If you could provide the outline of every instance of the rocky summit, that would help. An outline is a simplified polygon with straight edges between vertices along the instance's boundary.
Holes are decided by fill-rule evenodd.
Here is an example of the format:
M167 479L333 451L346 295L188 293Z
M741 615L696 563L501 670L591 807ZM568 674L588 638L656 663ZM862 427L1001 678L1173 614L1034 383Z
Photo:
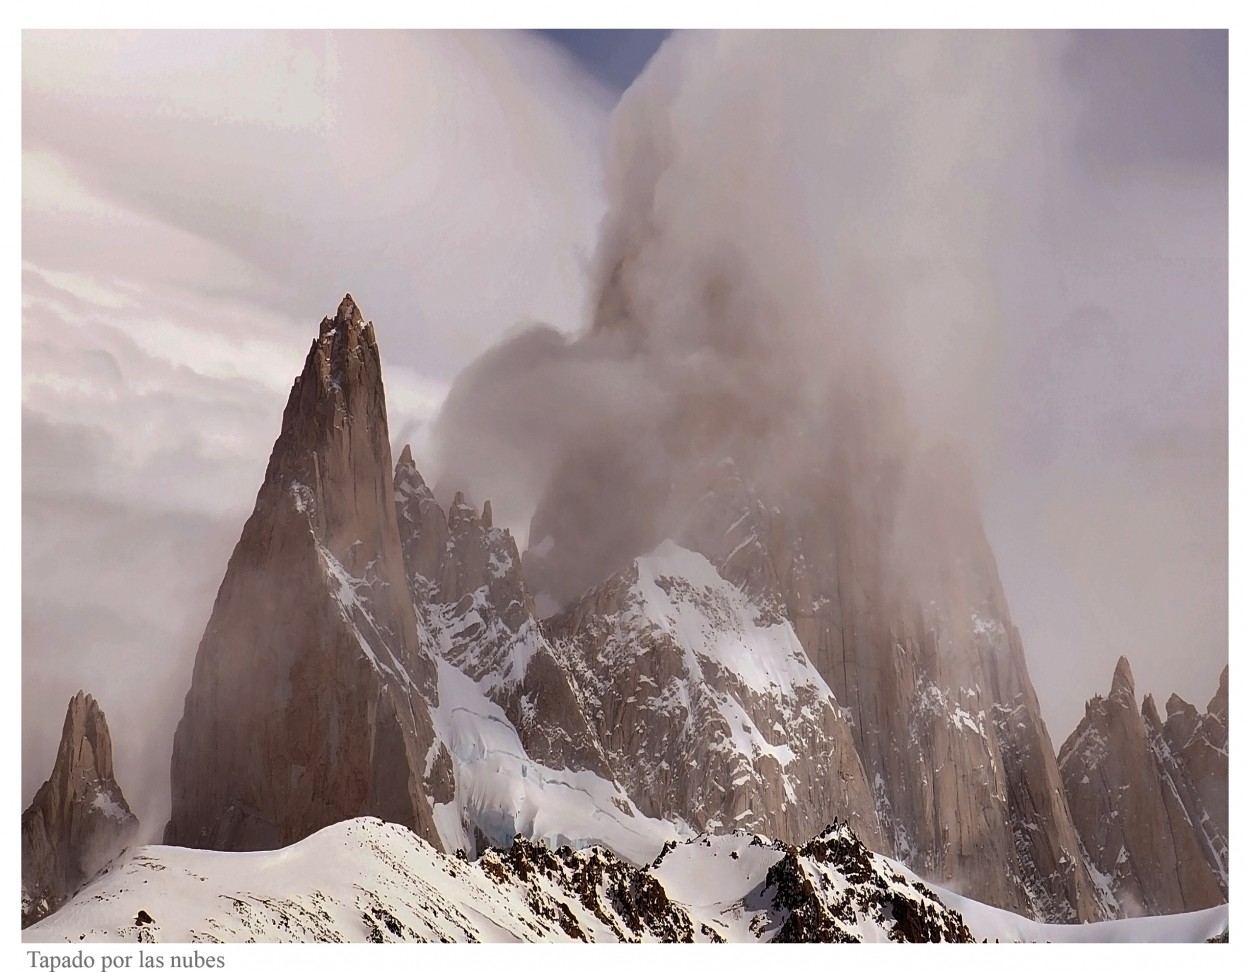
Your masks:
M111 737L105 717L94 697L79 692L70 700L52 773L22 815L22 927L38 921L57 908L135 837L139 824L114 777Z
M1084 718L1064 744L1058 757L1065 791L1090 869L1116 915L1132 916L1200 910L1228 899L1227 774L1227 668L1205 718L1176 696L1169 702L1169 723L1162 725L1153 698L1147 695L1138 709L1134 680L1128 661L1122 657L1115 668L1109 695L1088 701Z
M256 504L230 559L195 661L192 680L174 742L171 775L172 811L165 839L171 843L212 849L253 850L284 846L336 821L368 813L406 825L440 847L431 807L451 794L450 762L434 732L429 709L438 702L434 659L421 635L409 590L397 520L381 366L375 335L348 294L333 317L325 318L292 388Z

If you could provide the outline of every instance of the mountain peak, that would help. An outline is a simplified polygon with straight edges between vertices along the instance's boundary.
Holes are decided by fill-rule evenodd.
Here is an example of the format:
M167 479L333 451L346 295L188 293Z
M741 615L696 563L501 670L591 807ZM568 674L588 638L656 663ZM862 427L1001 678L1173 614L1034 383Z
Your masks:
M70 895L134 835L138 823L114 778L111 736L102 710L92 696L80 691L69 701L57 754L51 774L22 816L23 925L43 917Z
M1207 712L1226 722L1228 713L1229 668L1226 663L1221 673L1217 691L1207 706Z
M337 312L337 320L345 322L355 320L359 321L361 317L359 310L351 294L346 293L339 306Z
M1126 657L1121 656L1117 662L1113 677L1109 698L1113 698L1126 694L1130 700L1135 700L1135 684L1129 663Z
M326 318L293 385L257 501L231 556L200 646L171 759L171 816L164 841L204 848L252 850L280 847L344 817L371 813L406 824L440 847L431 809L435 798L446 801L451 782L436 769L438 752L429 710L438 704L436 664L422 635L409 593L396 514L392 459L379 352L373 332L348 294L331 320Z

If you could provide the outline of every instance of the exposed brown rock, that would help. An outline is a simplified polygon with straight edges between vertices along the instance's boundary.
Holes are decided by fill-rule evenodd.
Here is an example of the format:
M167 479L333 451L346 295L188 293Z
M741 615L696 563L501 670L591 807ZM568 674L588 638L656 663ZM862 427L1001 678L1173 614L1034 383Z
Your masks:
M755 603L721 579L707 560L670 543L595 589L575 605L548 622L555 649L573 675L576 690L615 777L636 804L649 816L685 820L695 829L718 832L741 827L796 842L812 837L835 817L849 818L871 847L882 847L881 828L845 715L803 653L787 621ZM746 671L766 656L769 675L793 683L764 685ZM682 639L683 629L707 632L704 647ZM769 651L741 661L742 645L757 644Z
M344 818L373 814L408 826L439 848L431 804L450 799L452 780L428 712L437 702L437 677L429 646L422 643L407 581L398 528L380 361L372 323L366 325L349 294L333 318L325 318L291 392L256 505L234 550L196 657L192 683L175 739L171 771L172 811L166 842L216 849L245 850L281 847Z
M104 714L93 697L80 692L70 700L52 773L36 794L30 806L22 813L22 928L39 920L57 908L135 836L139 822L131 811L114 777L111 738Z
M1120 914L1127 917L1198 910L1222 903L1227 892L1211 863L1202 824L1200 799L1184 763L1171 752L1152 697L1147 696L1138 711L1133 678L1126 658L1119 659L1108 698L1096 697L1087 703L1085 716L1060 751L1059 764L1068 803L1093 875L1113 894Z
M1213 870L1219 875L1227 893L1229 823L1228 712L1228 665L1221 672L1218 690L1202 714L1174 693L1167 701L1167 719L1161 732L1168 752L1183 772L1176 774L1192 785L1193 792L1182 786L1182 793L1187 799L1187 811L1201 832L1203 846Z
M946 450L923 453L906 466L889 457L906 453L904 432L877 424L871 430L880 448L860 449L869 436L847 436L824 469L816 466L802 482L801 493L765 498L730 460L704 469L677 499L684 542L708 555L721 572L781 618L790 619L807 653L853 720L855 741L887 836L887 851L929 877L971 889L985 901L1053 921L1090 920L1105 916L1083 862L1062 792L1055 756L976 506L975 491L958 458Z
M414 600L443 657L484 688L486 694L503 709L530 757L555 769L588 769L610 779L610 771L571 686L567 673L552 653L520 570L521 558L509 530L494 527L489 500L481 515L457 492L446 515L418 471L409 448L405 446L395 471L396 509L408 577Z

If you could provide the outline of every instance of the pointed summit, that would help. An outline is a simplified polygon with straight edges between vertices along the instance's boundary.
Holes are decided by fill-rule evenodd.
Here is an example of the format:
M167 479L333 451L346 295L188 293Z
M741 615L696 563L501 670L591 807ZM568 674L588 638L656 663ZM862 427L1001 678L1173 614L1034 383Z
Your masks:
M1117 698L1126 695L1131 706L1135 700L1135 684L1129 663L1126 657L1122 656L1118 659L1114 672L1109 698Z
M379 353L373 332L348 294L332 319L324 319L290 395L256 503L232 556L196 658L192 682L175 739L171 769L172 813L165 841L209 849L254 850L284 846L334 822L369 814L407 825L436 846L442 846L431 814L434 800L446 802L453 787L446 752L436 740L429 710L438 700L435 661L422 638L408 587L396 515L390 447Z
M360 323L363 319L361 314L351 294L346 293L337 310L336 317L336 321L340 323Z
M22 816L23 927L55 910L134 836L139 825L114 778L111 736L103 713L93 697L80 691L69 701L53 771Z
M1228 713L1229 668L1226 663L1220 675L1217 691L1207 706L1207 713L1227 724Z
M1135 687L1128 662L1122 657L1118 661L1109 698L1096 697L1087 704L1086 714L1060 750L1059 765L1068 805L1092 873L1106 877L1100 884L1119 917L1198 910L1214 906L1226 898L1227 843L1215 820L1218 808L1195 782L1197 775L1185 767L1186 756L1169 735L1190 736L1193 730L1180 706L1170 703L1168 725L1161 724L1154 697L1147 693L1139 709L1133 704ZM1218 752L1204 743L1198 747L1203 755Z
M428 600L431 585L438 583L448 541L448 525L446 515L420 473L413 458L410 446L406 444L401 453L394 475L394 489L397 517L406 572L414 597L420 602Z
M344 297L340 303L333 317L327 317L322 320L319 330L319 339L335 334L340 329L348 330L354 326L358 327L364 323L363 316L349 292Z

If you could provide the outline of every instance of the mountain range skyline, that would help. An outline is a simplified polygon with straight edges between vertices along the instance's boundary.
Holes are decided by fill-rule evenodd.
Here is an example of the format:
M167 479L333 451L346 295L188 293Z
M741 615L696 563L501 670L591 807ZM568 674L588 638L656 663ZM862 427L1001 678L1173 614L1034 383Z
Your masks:
M23 702L32 714L86 687L113 714L119 778L145 828L163 817L161 767L196 644L274 431L259 416L277 413L308 321L350 286L385 324L392 455L407 446L444 509L458 491L516 536L518 558L584 533L551 514L596 494L622 521L556 574L527 563L539 615L547 618L643 552L655 526L619 501L666 483L680 438L716 451L718 403L745 397L772 455L756 457L786 482L791 443L838 367L859 388L861 355L882 357L901 382L901 401L867 399L908 414L920 439L953 440L964 457L1056 751L1121 656L1130 657L1143 695L1208 699L1227 661L1227 34L962 36L675 34L618 98L540 36L482 35L26 35L23 278ZM24 716L22 798L29 803L56 746L56 725ZM622 366L610 318L646 320L645 367ZM256 167L221 169L256 141L299 176L286 186ZM212 92L180 65L187 54L208 65L249 64L228 88ZM632 479L578 486L578 470L600 470L610 444ZM143 706L119 703L137 671L156 684ZM124 144L106 138L119 118L144 120ZM299 215L297 184L324 200L319 213ZM150 97L154 80L181 112L171 117ZM140 277L124 254L161 252ZM693 386L708 404L671 412ZM565 462L565 499L545 479ZM893 92L875 71L887 63L898 72Z
M1214 917L1228 894L1228 669L1205 715L1173 694L1165 728L1149 696L1134 723L1135 690L1128 660L1119 659L1108 699L1087 702L1085 721L1058 750L1047 735L964 471L951 452L922 452L885 497L870 498L895 456L887 421L844 416L830 461L820 454L770 509L751 483L761 470L727 459L677 468L693 488L673 490L681 530L545 622L529 589L543 574L525 570L512 537L458 495L444 513L404 449L393 472L377 335L349 294L321 325L290 395L257 502L231 557L198 651L170 766L174 806L162 843L236 853L283 849L354 817L398 822L437 852L475 861L499 848L517 855L597 846L639 867L678 844L729 833L773 840L798 872L777 861L767 872L776 941L852 941L880 926L892 940L970 939L960 917L928 933L927 904L874 911L875 893L841 902L814 891L797 854L838 861L838 877L889 888L855 862L871 850L980 903L1044 923L1079 923L1195 912ZM50 917L93 873L139 830L114 774L110 732L95 699L80 692L70 702L54 772L23 816L23 921L42 935L67 919ZM570 554L565 533L537 554L541 565ZM839 823L859 850L819 847ZM737 933L716 917L701 932L713 941ZM160 922L138 940L163 941ZM163 916L174 900L149 902ZM131 927L154 923L146 908Z

